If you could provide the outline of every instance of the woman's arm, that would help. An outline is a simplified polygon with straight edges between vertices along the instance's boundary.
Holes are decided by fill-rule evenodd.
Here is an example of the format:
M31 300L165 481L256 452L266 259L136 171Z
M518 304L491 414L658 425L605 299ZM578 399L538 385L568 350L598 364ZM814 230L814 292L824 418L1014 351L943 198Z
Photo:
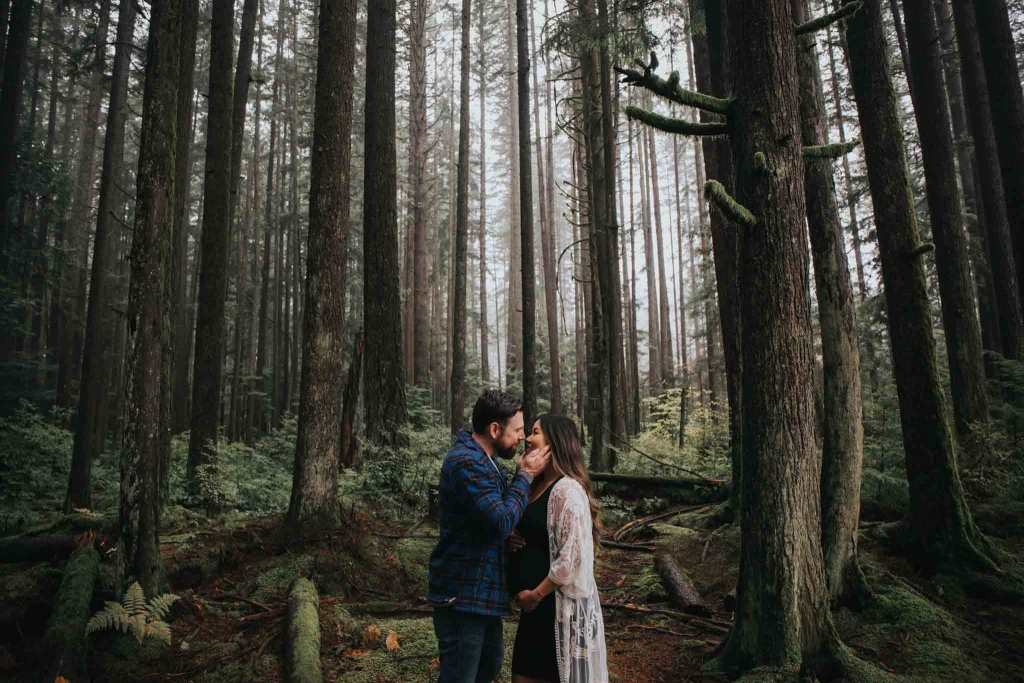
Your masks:
M561 587L546 576L536 589L521 591L516 597L516 601L522 609L528 612L533 611L540 603L544 598L560 588Z

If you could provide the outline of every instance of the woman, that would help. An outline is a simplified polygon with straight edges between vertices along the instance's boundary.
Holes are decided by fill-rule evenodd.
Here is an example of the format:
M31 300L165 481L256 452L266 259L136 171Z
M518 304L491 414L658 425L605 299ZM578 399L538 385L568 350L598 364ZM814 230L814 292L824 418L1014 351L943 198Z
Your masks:
M590 492L590 484L575 423L571 419L556 415L542 415L535 422L527 439L529 448L551 447L551 462L533 484L527 508L519 525L510 567L510 588L523 611L514 647L512 666L512 683L608 683L602 613L594 573L595 540L600 530L597 502Z

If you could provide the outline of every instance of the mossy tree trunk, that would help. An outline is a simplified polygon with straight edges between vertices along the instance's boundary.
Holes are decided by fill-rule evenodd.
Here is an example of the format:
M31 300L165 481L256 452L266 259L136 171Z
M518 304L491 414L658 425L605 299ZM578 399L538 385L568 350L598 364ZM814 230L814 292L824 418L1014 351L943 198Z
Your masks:
M926 190L933 235L943 321L949 366L955 430L960 446L969 452L974 450L973 429L984 428L988 421L988 401L982 356L980 327L976 313L971 280L968 247L957 183L950 114L947 105L940 59L940 42L931 0L904 0L913 83L912 92L924 166Z
M428 387L430 383L430 337L429 303L430 292L428 258L427 153L427 83L426 62L427 58L426 33L427 9L426 0L412 0L410 44L410 102L413 132L411 157L414 163L412 183L413 187L413 300L413 331L405 330L414 337L413 348L413 370L409 373L415 386Z
M132 243L129 294L125 418L120 477L120 528L118 574L118 591L136 579L147 595L159 595L162 579L159 539L161 465L164 461L162 432L169 430L163 405L170 397L164 394L165 353L170 337L171 258L174 230L165 227L175 224L173 213L176 176L177 121L179 62L182 51L195 48L178 42L183 21L182 0L165 0L151 5L150 30L146 56L145 82L136 197L136 209Z
M311 173L309 238L304 316L303 357L300 385L300 408L291 499L288 514L288 524L296 533L307 533L335 526L340 522L337 487L343 403L345 289L348 235L350 226L350 171L356 1L322 4L320 17Z
M803 230L804 209L803 164L799 117L800 97L790 0L750 1L729 3L730 42L736 98L730 114L733 158L736 162L737 199L756 217L756 225L745 229L741 251L743 382L743 456L740 500L741 550L735 625L718 661L725 669L747 670L765 665L795 669L830 646L831 622L821 543L819 460L816 454L807 244Z
M452 340L452 368L450 382L450 431L454 435L464 428L465 408L467 285L467 266L469 209L470 139L470 58L471 0L462 0L461 23L460 70L460 122L458 147L456 217L454 255L454 270Z
M867 590L857 557L863 439L860 368L854 300L846 256L844 236L836 200L831 158L805 161L804 178L807 213L819 313L823 362L823 391L824 425L821 481L822 543L826 578L833 601L856 605L862 602ZM798 74L800 83L800 120L802 141L805 146L827 145L827 122L814 35L801 35L796 40ZM801 25L808 20L807 0L791 0L794 22Z
M65 514L76 508L91 508L91 463L103 453L108 421L109 389L114 323L111 308L113 284L109 274L116 262L117 237L112 233L117 189L116 183L120 180L125 138L126 102L131 43L135 24L135 9L130 0L120 0L118 12L117 36L106 127L91 275L80 393L69 483L64 503Z
M228 258L231 212L231 173L232 137L234 0L213 0L212 18L206 158L195 351L193 369L191 422L189 445L188 470L190 485L198 487L196 468L214 461L218 440L225 338L225 310L228 276Z
M744 235L718 211L712 211L709 220L715 256L714 260L726 371L726 387L729 410L730 454L733 484L729 507L735 511L739 509L739 494L742 468L743 410L741 391L742 351L742 317L739 275L739 256ZM729 57L730 36L728 19L722 0L691 0L690 7L694 75L697 90L720 97L727 97L732 90L731 67ZM732 153L728 141L704 138L701 149L707 178L719 180L727 191L732 191L734 174ZM714 120L707 112L701 112L701 121Z
M398 257L396 156L395 143L395 76L396 0L381 0L370 4L368 14L365 117L364 216L363 247L364 287L363 291L365 348L365 374L376 382L374 390L365 392L366 438L372 442L386 447L401 444L401 429L407 420L404 366L402 362L401 298Z
M910 492L909 539L904 552L922 570L934 570L944 564L963 560L991 566L974 544L981 538L970 517L957 468L952 433L947 420L945 402L938 376L934 340L917 224L908 179L901 126L889 69L879 0L866 0L860 10L848 20L848 37L851 78L858 110L877 229L896 383Z
M486 278L487 271L486 248L487 203L486 148L486 137L487 129L486 112L488 81L487 66L487 57L489 30L485 23L485 1L479 0L478 5L478 77L480 81L480 110L479 114L480 140L480 169L479 182L480 200L478 230L479 244L479 295L480 317L480 376L482 388L487 388L490 382L488 312ZM494 316L497 320L497 309Z

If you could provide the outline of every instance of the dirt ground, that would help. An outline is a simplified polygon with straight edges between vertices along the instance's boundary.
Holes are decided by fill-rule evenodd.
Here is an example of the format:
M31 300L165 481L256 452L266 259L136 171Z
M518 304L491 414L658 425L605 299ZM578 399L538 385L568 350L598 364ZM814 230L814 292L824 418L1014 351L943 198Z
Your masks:
M124 634L96 633L89 642L93 681L155 681L190 683L251 680L282 681L284 605L290 581L299 576L311 576L320 594L321 658L325 680L346 683L406 683L431 681L436 667L436 649L429 609L422 600L426 583L426 562L437 529L425 523L404 530L357 511L339 531L301 544L280 534L281 516L206 522L181 509L169 515L177 526L164 531L162 550L171 590L182 597L175 607L171 647L148 640L142 648ZM597 578L603 604L610 671L615 681L660 683L719 680L725 677L702 669L720 643L732 615L725 607L726 594L735 586L739 549L738 528L717 523L710 507L671 514L621 540L671 553L691 578L713 614L707 622L642 611L652 609L673 610L653 566L655 552L603 548L598 557ZM845 642L858 657L907 681L1024 682L1024 608L967 597L953 578L918 578L902 560L887 556L866 536L862 541L862 563L876 599L865 612L835 611L835 621ZM0 682L29 680L45 654L38 645L62 573L59 563L0 564ZM96 607L112 597L111 541L107 538L100 547L107 555ZM506 622L506 682L516 626L514 617ZM1019 538L1000 541L1007 550L1021 551Z

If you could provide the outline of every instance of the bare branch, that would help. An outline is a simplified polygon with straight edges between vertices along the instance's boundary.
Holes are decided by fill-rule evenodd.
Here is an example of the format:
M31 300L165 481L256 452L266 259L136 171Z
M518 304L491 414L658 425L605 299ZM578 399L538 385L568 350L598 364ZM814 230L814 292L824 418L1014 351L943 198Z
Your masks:
M795 27L795 35L801 35L818 31L856 13L861 7L863 3L862 0L855 0L842 6L833 12Z

